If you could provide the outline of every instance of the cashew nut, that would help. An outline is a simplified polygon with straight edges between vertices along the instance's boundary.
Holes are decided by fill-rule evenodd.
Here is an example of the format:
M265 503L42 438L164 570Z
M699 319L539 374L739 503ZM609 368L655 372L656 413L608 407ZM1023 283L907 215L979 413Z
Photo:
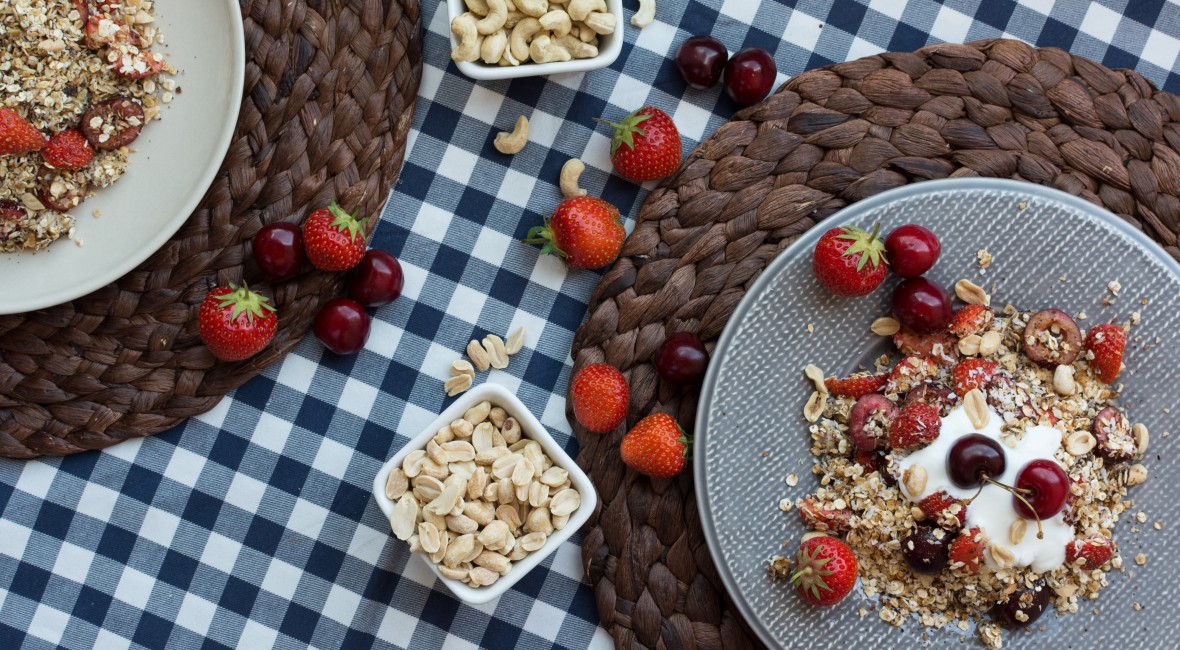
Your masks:
M503 29L509 30L513 29L525 16L524 14L518 11L508 11L507 18Z
M529 124L527 118L522 114L516 121L513 132L502 132L497 135L494 140L494 145L497 150L502 153L511 155L520 152L528 142Z
M480 49L480 57L484 63L491 65L496 63L502 58L507 47L508 35L506 31L502 29L488 36L484 39Z
M565 198L571 198L577 196L586 196L588 191L578 186L580 175L584 172L585 166L579 159L571 158L563 166L560 173L560 180L559 185L562 193Z
M570 33L572 26L572 22L568 14L562 10L553 10L540 16L538 20L543 29L553 32L554 36L559 37L564 36Z
M584 21L584 25L588 27L596 33L602 35L614 33L616 26L616 18L612 13L590 12Z
M489 8L486 0L465 0L465 3L471 13L475 14L481 17L486 16Z
M515 58L511 51L511 47L506 47L503 54L503 58L497 64L501 66L515 66L520 65L521 62Z
M582 42L597 46L598 42L598 35L591 28L586 26L584 24L577 27L578 37Z
M631 20L631 24L642 29L647 26L653 21L656 9L655 4L655 0L639 0L639 10L633 16Z
M487 15L476 23L477 31L483 35L489 35L501 29L506 22L508 10L504 0L487 0L488 10Z
M558 44L570 51L571 55L576 59L592 58L597 56L599 52L598 48L594 45L582 41L570 34L554 39Z
M548 10L548 0L514 0L514 3L519 11L529 16L535 17L539 17L545 14Z
M566 10L573 21L578 22L584 21L589 13L594 11L606 13L608 10L604 0L570 0L567 5Z
M537 63L545 63L563 61L569 61L572 57L570 51L555 42L546 34L537 37L530 43L529 52L533 61Z
M451 30L459 40L459 45L452 52L452 59L457 62L464 61L474 61L479 57L481 40L478 34L474 16L468 12L453 19L451 23Z
M530 55L529 48L530 43L535 35L541 30L541 26L537 18L527 17L523 19L514 27L509 39L509 44L513 57L520 61L527 61Z

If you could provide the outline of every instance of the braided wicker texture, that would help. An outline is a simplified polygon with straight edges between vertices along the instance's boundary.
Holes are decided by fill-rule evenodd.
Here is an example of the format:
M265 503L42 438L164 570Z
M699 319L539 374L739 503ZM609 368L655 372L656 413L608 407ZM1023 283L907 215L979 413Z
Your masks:
M336 199L348 210L378 216L399 173L421 73L421 29L418 0L240 0L247 50L244 98L236 131L221 170L196 211L165 246L132 272L104 288L72 302L36 312L0 317L0 455L20 458L67 454L106 447L128 438L154 434L213 407L227 393L284 356L304 337L320 304L339 290L341 275L310 271L278 285L263 283L249 253L250 239L263 225L277 221L300 222L310 210ZM218 362L200 342L196 326L196 310L212 284L244 280L272 295L280 314L279 329L271 345L254 358L238 363Z
M607 272L592 297L587 319L573 341L574 372L589 363L608 362L623 371L632 387L628 427L655 409L672 413L685 428L696 421L697 389L676 389L660 382L650 359L667 334L695 330L711 349L740 299L771 259L804 231L849 203L910 182L961 176L1003 177L1050 185L1103 205L1142 229L1180 260L1180 101L1131 71L1115 71L1055 48L1037 49L1013 40L992 40L963 45L934 45L912 53L883 54L803 73L762 103L743 110L687 157L680 170L649 196L617 263ZM690 471L672 480L651 480L625 468L617 450L626 427L602 436L583 430L569 413L582 449L577 460L593 479L601 499L582 549L601 619L620 648L744 648L758 645L727 599L701 532Z

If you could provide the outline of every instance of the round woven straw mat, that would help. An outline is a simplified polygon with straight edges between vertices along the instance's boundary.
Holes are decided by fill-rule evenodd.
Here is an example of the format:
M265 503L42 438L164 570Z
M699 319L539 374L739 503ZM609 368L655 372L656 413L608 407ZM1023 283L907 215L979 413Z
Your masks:
M278 360L304 337L319 305L338 291L342 275L311 271L279 284L265 283L250 258L250 239L263 225L278 221L300 222L310 210L336 200L348 210L371 216L367 224L372 229L401 167L421 71L421 29L418 0L240 0L247 48L244 97L235 134L220 172L197 210L165 246L132 272L91 295L49 309L0 318L0 455L19 458L67 454L106 447L128 438L155 434L215 406L222 396ZM280 313L279 329L271 345L252 359L235 363L218 362L200 342L195 324L198 306L212 285L243 280L271 295Z
M695 388L675 389L659 381L650 359L667 334L695 330L711 349L741 297L771 259L804 231L851 202L911 182L958 176L1004 177L1051 185L1104 206L1138 226L1180 259L1180 101L1131 71L1114 71L1056 48L1036 49L1015 40L993 40L964 45L934 45L912 53L883 54L800 74L762 103L743 110L688 156L680 170L649 196L618 260L592 295L588 318L573 341L575 371L590 363L607 362L623 371L632 387L629 426L653 410L667 411L687 428L694 424L698 394ZM758 645L730 605L703 539L689 470L672 480L651 480L625 468L617 451L626 426L602 436L582 430L570 415L581 446L578 462L591 476L602 500L583 545L583 559L603 622L619 647L730 649Z

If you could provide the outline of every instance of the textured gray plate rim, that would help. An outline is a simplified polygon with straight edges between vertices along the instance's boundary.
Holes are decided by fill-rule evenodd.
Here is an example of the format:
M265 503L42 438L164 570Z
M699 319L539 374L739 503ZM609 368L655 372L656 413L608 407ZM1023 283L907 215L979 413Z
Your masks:
M717 524L712 510L707 456L711 416L718 378L732 353L730 349L759 298L781 279L782 271L800 256L808 256L823 232L833 227L856 222L872 212L893 203L927 196L968 191L1019 194L1031 200L1057 204L1100 220L1164 267L1171 276L1180 279L1180 264L1146 236L1128 223L1097 205L1061 191L1036 184L1005 179L965 178L921 182L888 191L853 204L809 230L774 259L742 299L718 341L703 384L695 427L693 470L698 509L708 549L726 589L751 628L762 642L773 648L781 643L742 590L721 546ZM858 619L865 639L872 639L893 630L873 615ZM858 588L853 595L861 598L861 606L876 601L860 595ZM1132 510L1124 514L1119 524L1121 529L1131 518ZM752 545L763 547L775 540L751 540ZM795 403L785 407L790 419L796 415ZM921 629L917 622L909 621L905 627ZM931 631L932 637L943 631L953 635L958 630ZM1080 602L1083 614L1092 601ZM794 379L794 367L782 370ZM942 641L963 640L954 636L946 636ZM1157 438L1153 456L1159 451ZM800 485L808 479L801 475ZM1101 596L1097 604L1104 604ZM1137 625L1148 621L1134 621Z

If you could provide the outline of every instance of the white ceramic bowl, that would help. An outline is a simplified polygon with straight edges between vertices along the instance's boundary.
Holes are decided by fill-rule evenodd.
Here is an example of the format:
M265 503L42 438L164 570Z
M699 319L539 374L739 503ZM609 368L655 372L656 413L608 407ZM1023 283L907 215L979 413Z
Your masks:
M460 600L475 605L486 603L497 598L550 555L586 523L596 506L597 496L590 480L574 461L553 439L537 419L514 394L498 384L484 383L464 393L434 421L415 436L378 471L373 484L374 497L387 519L392 515L395 503L385 496L385 485L390 471L401 466L404 457L414 450L424 449L427 443L440 428L463 416L467 410L485 400L504 409L519 422L523 435L538 442L555 465L567 470L573 487L581 493L582 500L579 508L571 514L566 526L549 536L544 546L513 565L510 571L490 586L475 588L459 581L443 577L434 563L421 553L415 553ZM394 540L405 548L405 542Z
M489 65L478 60L473 62L456 62L458 69L468 77L478 80L497 80L536 76L583 72L607 67L615 61L621 52L624 38L625 25L628 21L623 11L622 0L605 0L609 12L617 17L617 27L613 34L599 36L599 54L594 58L576 59L565 62L538 63L523 63L517 66L507 66ZM448 26L450 21L467 11L464 0L447 0L449 11ZM458 45L458 41L449 29L452 50Z

